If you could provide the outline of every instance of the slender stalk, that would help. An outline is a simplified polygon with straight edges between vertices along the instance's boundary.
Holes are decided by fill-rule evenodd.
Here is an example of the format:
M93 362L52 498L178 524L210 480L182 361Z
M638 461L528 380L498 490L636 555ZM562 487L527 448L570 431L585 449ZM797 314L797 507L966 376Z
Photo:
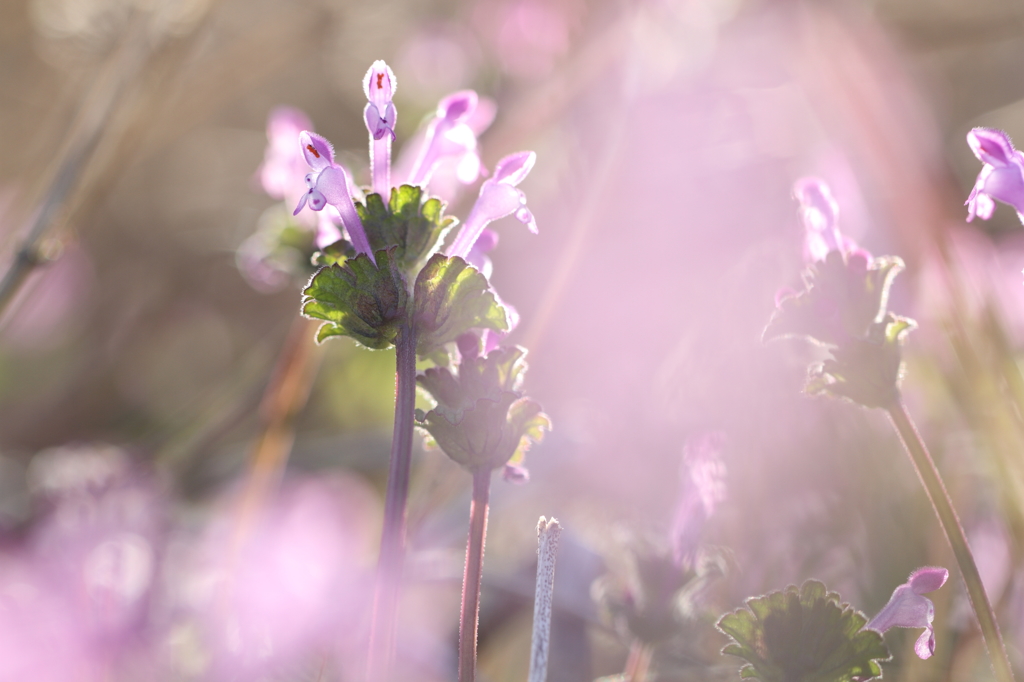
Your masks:
M235 552L246 539L255 515L276 486L285 467L294 442L294 420L305 406L318 371L322 354L313 339L316 323L297 315L279 353L269 381L264 392L259 411L263 428L252 454L238 515L232 547Z
M625 669L623 674L624 682L644 682L647 674L653 651L650 645L645 644L638 640L634 640L630 650Z
M549 520L542 516L538 523L538 562L535 595L531 656L528 682L545 682L547 674L548 658L550 647L550 630L552 614L555 568L558 543L562 528L555 518Z
M396 342L396 402L392 445L385 499L383 526L375 589L369 652L366 671L368 682L385 682L389 679L395 646L395 634L399 588L405 556L406 511L410 477L416 386L416 331L410 324L400 329Z
M909 455L942 526L955 557L967 588L968 596L980 626L981 632L998 682L1014 682L1012 670L993 609L983 586L979 572L962 527L937 468L907 411L901 399L897 400L886 409Z
M476 666L480 592L490 488L491 470L484 470L473 473L472 501L470 511L470 523L463 583L459 644L459 659L458 682L473 682L475 678Z

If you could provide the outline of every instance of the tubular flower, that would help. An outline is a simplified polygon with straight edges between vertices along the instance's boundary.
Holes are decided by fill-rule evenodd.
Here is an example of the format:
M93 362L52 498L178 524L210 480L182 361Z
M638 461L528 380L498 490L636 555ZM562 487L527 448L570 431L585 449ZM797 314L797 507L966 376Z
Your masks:
M398 85L393 72L383 60L376 60L364 76L363 84L364 92L369 101L364 110L364 119L370 135L370 152L372 183L373 191L379 194L386 201L390 191L390 166L391 144L395 137L394 129L397 119L397 111L391 99Z
M487 225L494 220L513 214L533 232L537 234L537 226L533 215L526 206L526 195L517 187L528 175L536 160L536 155L532 150L513 154L505 157L495 167L494 176L483 183L478 198L458 235L449 250L448 256L466 257Z
M348 176L345 170L334 162L334 151L330 143L321 136L309 131L304 131L298 136L304 157L312 172L307 174L305 180L308 191L300 199L294 212L296 216L307 204L313 211L321 211L329 204L337 209L349 237L357 253L364 253L374 260L364 228L353 203Z
M933 626L934 614L934 605L924 594L938 590L948 578L948 570L940 567L924 567L916 570L909 577L908 582L897 587L885 607L868 623L866 627L883 633L891 627L926 628L915 644L915 651L922 660L933 656L936 645Z
M966 202L969 213L967 219L969 223L976 216L986 220L990 218L994 210L994 199L1012 206L1018 212L1018 216L1024 223L1024 153L1015 150L1009 137L1002 130L978 127L971 130L967 136L967 141L975 155L984 165L978 176L974 187Z
M409 178L409 184L425 185L429 182L434 170L445 158L459 158L458 176L460 180L467 183L475 181L480 173L480 161L477 151L477 142L476 135L468 122L476 110L479 100L477 93L471 90L455 92L442 99L439 103L435 118L431 121L427 129L425 143Z
M793 195L800 203L800 215L805 227L804 258L809 263L823 261L829 252L835 250L847 253L857 250L857 245L853 240L841 233L838 227L839 207L828 186L823 180L815 177L805 177L797 180L793 187Z

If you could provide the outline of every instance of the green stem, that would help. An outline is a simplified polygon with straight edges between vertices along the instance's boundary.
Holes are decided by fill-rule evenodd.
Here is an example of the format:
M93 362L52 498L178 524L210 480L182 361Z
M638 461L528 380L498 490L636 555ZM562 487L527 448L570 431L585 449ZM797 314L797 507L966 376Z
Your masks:
M893 404L886 408L890 418L908 453L935 511L956 559L964 582L998 681L1003 682L1014 682L1012 670L993 609L983 586L979 572L962 527L937 468L912 421L901 399L897 399Z
M410 477L416 386L416 331L410 324L402 327L396 340L396 400L393 437L385 499L383 526L375 589L366 680L370 682L385 682L389 679L394 653L398 598L405 552L406 511Z
M490 487L491 471L487 469L473 473L473 488L470 512L470 523L463 583L459 644L459 661L458 682L473 682L475 677L477 652L477 642L481 581Z

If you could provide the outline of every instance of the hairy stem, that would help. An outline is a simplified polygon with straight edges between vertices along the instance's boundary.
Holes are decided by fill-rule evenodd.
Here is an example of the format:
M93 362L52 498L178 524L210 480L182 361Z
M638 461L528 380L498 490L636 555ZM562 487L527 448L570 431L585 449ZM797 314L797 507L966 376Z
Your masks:
M561 527L557 520L553 518L549 520L542 516L538 523L538 562L536 583L530 665L528 682L545 682L547 674L548 658L550 647L550 634L553 603L554 580L557 550Z
M470 512L470 523L463 583L459 644L459 663L458 678L459 682L474 682L476 668L478 621L482 570L490 488L491 470L484 470L473 473L473 488Z
M902 400L898 400L886 409L909 455L942 526L957 562L964 582L998 681L1003 682L1014 682L1013 674L994 612L981 580L979 572L962 527L937 468L913 423Z
M388 682L394 652L398 597L405 551L406 511L410 477L416 386L416 331L411 325L405 325L399 332L396 342L396 400L393 437L385 499L383 526L376 580L367 671L367 681L372 682Z

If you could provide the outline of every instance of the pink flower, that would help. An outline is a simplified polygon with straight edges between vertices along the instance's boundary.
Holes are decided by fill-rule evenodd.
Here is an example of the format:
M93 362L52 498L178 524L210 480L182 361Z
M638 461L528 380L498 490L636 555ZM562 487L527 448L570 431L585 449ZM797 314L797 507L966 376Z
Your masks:
M298 138L306 162L312 170L304 179L308 190L300 199L294 212L295 216L306 206L315 211L321 211L329 204L337 210L350 239L357 253L363 253L374 259L364 228L352 200L350 181L346 170L334 162L334 151L331 143L318 134L308 131L303 131Z
M915 644L915 651L921 659L926 659L934 655L935 643L934 629L932 625L934 618L934 606L930 599L921 595L938 590L948 579L948 570L940 567L924 567L916 570L909 577L908 582L897 587L885 607L868 623L866 627L883 633L891 627L926 628Z
M858 250L855 242L841 233L838 227L839 207L833 196L827 183L817 177L803 177L794 182L793 191L794 196L800 203L800 214L805 228L804 259L809 263L823 261L830 251L839 250L848 253Z
M691 563L696 554L701 534L716 507L726 496L725 478L726 468L720 456L725 436L720 432L707 432L688 438L684 446L683 461L680 471L681 489L671 530L674 563L680 566Z
M386 204L390 193L390 166L391 144L395 137L394 129L397 119L397 111L392 101L393 95L397 87L397 82L391 68L382 60L376 60L364 76L363 86L365 95L369 101L364 110L364 119L370 135L370 152L372 185L373 191L380 194Z
M258 170L260 182L264 190L271 198L296 202L307 191L302 181L306 165L301 150L298 145L300 132L314 128L305 113L293 107L278 107L272 111L268 118L267 127L268 144L265 150L264 159Z
M984 164L966 204L969 210L968 223L976 216L986 220L990 218L994 210L994 199L1013 206L1024 223L1024 155L1021 151L1015 150L1009 137L1001 130L979 127L971 130L967 136L968 143L975 154Z
M477 108L479 100L476 92L469 90L454 93L442 99L439 103L435 118L428 125L425 143L409 178L409 184L426 185L438 165L446 159L458 159L458 179L467 184L475 181L480 174L480 159L477 153L477 143L476 134L469 123Z
M538 232L535 219L527 207L525 194L516 187L528 176L536 160L536 154L530 151L516 153L505 157L495 166L494 176L483 183L478 198L464 224L448 251L449 256L467 257L486 226L492 221L513 214L533 232Z

